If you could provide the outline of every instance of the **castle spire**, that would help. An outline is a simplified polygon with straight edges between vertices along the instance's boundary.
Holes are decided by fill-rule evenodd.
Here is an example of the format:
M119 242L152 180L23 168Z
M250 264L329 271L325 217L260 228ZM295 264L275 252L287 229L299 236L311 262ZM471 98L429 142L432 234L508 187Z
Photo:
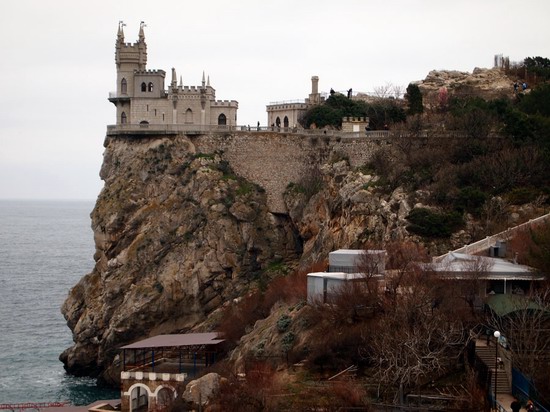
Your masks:
M124 35L123 28L125 25L121 19L118 24L117 41L123 43L124 41Z
M207 81L207 87L210 87L210 78L208 74Z
M142 22L141 20L140 24L139 37L139 41L141 42L145 40L144 29L145 26L146 28L146 25L143 20Z
M182 77L180 74L180 81L179 86L182 87L183 87Z
M203 70L202 79L202 88L206 87L205 86L205 73Z

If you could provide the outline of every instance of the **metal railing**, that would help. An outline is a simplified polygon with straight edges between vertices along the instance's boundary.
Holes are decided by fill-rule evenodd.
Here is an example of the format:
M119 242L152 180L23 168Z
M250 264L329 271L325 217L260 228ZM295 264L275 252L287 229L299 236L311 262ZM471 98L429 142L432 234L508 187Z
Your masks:
M549 213L507 229L506 230L491 236L485 238L442 255L434 258L436 262L440 261L450 253L455 253L474 254L487 249L491 246L494 246L497 240L509 240L518 232L530 228L535 225L543 223L550 219L550 213Z

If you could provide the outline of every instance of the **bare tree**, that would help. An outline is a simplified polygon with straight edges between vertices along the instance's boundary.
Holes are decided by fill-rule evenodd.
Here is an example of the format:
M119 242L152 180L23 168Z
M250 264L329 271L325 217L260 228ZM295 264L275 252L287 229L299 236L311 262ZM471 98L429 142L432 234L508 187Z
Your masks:
M440 281L427 272L402 272L399 282L399 290L388 302L379 318L375 336L363 353L376 365L376 375L382 384L388 385L394 389L394 401L402 401L404 391L435 377L449 370L449 361L456 357L464 343L464 326L444 304L443 288Z
M391 82L387 82L385 85L381 86L375 86L374 89L374 94L376 97L383 98L387 98L391 96L392 96L392 91L394 88L393 84Z
M540 392L547 392L549 388L550 346L550 287L545 287L529 295L510 295L513 311L503 316L498 316L493 313L489 323L496 329L500 331L506 339L511 355L513 365L527 375L532 377L537 385Z

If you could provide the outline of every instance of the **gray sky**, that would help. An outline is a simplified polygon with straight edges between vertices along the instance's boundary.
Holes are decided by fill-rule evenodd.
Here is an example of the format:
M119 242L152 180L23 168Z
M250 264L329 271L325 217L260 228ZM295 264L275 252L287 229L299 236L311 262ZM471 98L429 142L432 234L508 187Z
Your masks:
M311 75L318 75L320 91L353 89L368 92L390 83L405 87L409 82L424 79L431 69L471 71L476 67L492 67L494 54L503 54L515 62L529 56L550 57L550 0L525 0L521 2L505 0L376 0L283 0L267 2L255 0L159 0L155 1L131 0L1 0L0 25L0 72L4 87L0 96L0 199L95 199L102 187L98 174L101 163L106 125L115 123L115 108L107 99L109 91L115 91L114 49L118 20L126 22L125 38L128 43L137 41L140 20L146 23L145 35L148 46L148 68L169 71L174 66L186 85L200 85L203 70L209 75L218 99L236 99L239 103L238 124L266 123L265 105L270 102L306 98L311 89Z

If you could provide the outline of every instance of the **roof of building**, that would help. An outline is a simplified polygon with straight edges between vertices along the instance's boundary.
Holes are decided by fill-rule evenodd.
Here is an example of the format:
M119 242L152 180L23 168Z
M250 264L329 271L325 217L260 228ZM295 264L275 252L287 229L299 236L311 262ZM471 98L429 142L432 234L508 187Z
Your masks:
M501 279L514 280L538 280L543 278L537 276L533 269L528 266L518 264L504 259L451 252L441 260L427 265L431 270L445 273L456 278L469 277L473 274L478 274L480 279L497 280Z
M147 348L170 347L195 346L210 345L216 345L224 341L224 339L219 339L219 332L210 332L208 333L199 333L177 334L158 335L121 347L121 349L143 349Z
M72 406L54 407L46 409L49 412L89 412L90 410L95 411L101 411L116 410L115 407L121 403L120 399L116 400L98 400L86 406Z
M368 277L363 273L356 273L334 272L313 272L306 275L309 277L315 277L328 279L343 280L356 280L365 279Z

